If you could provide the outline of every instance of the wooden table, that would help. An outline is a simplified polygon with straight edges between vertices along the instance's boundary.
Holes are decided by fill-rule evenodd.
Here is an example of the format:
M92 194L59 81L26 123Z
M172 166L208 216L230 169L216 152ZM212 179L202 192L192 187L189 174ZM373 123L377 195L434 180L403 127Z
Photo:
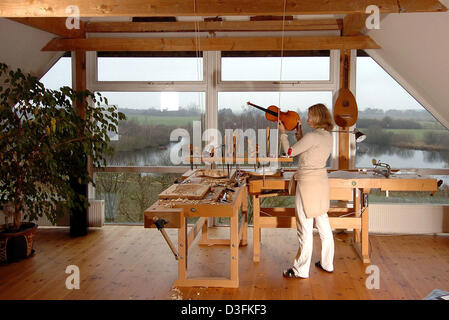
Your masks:
M437 180L412 174L393 175L387 178L372 172L363 173L355 171L337 171L329 172L330 196L331 200L340 200L337 206L332 206L328 213L331 227L335 229L354 229L353 243L356 250L364 263L370 263L369 248L369 208L368 195L372 189L379 189L383 191L428 191L432 192L437 190ZM289 181L295 170L284 171L282 177L249 178L247 182L249 194L253 196L253 221L254 225L253 240L253 262L260 261L261 228L296 228L295 208L260 208L260 199L264 197L287 195Z
M228 203L214 201L222 191L219 186L214 188L214 192L209 192L203 200L159 200L144 212L144 228L155 228L154 217L168 221L165 227L178 229L178 241L177 245L178 259L178 278L173 285L180 287L191 287L195 286L214 287L226 287L237 288L239 284L238 268L239 256L238 248L247 244L247 189L245 185L238 187L233 187L234 192L228 192L232 197ZM198 245L224 245L229 247L230 253L230 278L187 278L187 264L188 250L201 230L203 235ZM230 239L208 239L208 220L212 217L230 217ZM189 171L183 177L183 183L197 183L215 185L232 180L195 177L195 170ZM187 221L188 217L198 217L199 219L188 233ZM241 208L241 220L238 219Z

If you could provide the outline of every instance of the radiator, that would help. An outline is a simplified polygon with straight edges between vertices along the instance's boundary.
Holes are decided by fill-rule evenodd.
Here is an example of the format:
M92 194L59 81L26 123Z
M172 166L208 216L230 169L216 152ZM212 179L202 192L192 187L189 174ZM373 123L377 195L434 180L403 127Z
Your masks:
M376 203L369 206L369 231L373 233L391 233L424 234L445 233L449 233L449 206L445 205L421 204L382 204Z
M104 200L89 200L90 205L88 211L88 223L89 227L102 227L104 224L104 208L105 204Z
M88 227L102 227L104 224L104 200L89 200L90 205L88 209ZM70 226L70 216L71 215L67 214L62 217L57 219L56 226ZM51 222L45 216L38 218L37 224L40 226L52 226Z

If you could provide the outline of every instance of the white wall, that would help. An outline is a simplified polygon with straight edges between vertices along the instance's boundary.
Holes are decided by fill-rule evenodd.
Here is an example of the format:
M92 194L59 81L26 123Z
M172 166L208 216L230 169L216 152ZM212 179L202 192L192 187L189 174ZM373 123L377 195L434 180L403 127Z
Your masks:
M14 69L19 67L23 71L31 73L39 78L44 75L47 70L59 59L63 52L42 52L41 50L50 40L56 36L50 33L42 31L8 19L0 18L0 62L5 63Z
M444 125L449 129L449 12L442 13L423 13L389 14L382 19L379 30L371 30L366 34L373 38L383 49L366 51L430 112ZM449 7L449 0L440 0L443 4Z

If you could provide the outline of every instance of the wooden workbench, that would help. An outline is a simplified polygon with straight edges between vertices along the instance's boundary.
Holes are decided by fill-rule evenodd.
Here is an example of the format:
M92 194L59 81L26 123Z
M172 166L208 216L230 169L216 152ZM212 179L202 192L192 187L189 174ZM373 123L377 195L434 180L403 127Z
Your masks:
M379 189L383 191L426 191L433 192L437 190L437 180L412 174L394 174L389 178L370 172L365 173L356 171L335 171L329 172L330 200L338 200L337 205L332 205L328 213L331 227L335 229L354 229L353 245L364 263L370 263L369 250L369 208L368 195L372 189ZM264 197L288 195L289 180L296 171L286 170L281 177L252 177L247 180L249 194L253 196L253 221L254 225L253 240L253 262L260 262L260 254L261 228L296 228L295 208L260 208L260 199Z
M209 287L226 287L237 288L239 284L238 270L239 260L239 246L247 245L247 189L245 184L232 188L235 192L228 192L228 202L220 202L216 200L225 188L216 185L230 183L235 179L219 179L199 177L195 177L195 170L183 175L183 183L209 184L214 188L202 200L184 200L180 199L166 200L159 200L144 212L144 228L155 228L154 219L156 217L167 221L165 228L178 228L177 258L178 262L178 278L173 285L180 287L192 287L196 286ZM188 250L201 230L202 235L199 245L222 245L229 246L230 254L230 278L187 278L187 264ZM230 217L230 239L208 239L208 220L212 217ZM198 217L199 219L187 234L187 220L191 217Z

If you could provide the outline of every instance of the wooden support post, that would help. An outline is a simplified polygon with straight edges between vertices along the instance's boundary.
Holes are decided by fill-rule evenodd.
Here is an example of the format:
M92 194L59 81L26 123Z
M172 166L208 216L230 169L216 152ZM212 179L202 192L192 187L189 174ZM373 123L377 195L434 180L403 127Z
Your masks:
M79 91L84 91L87 89L86 80L86 52L78 49L75 53L75 73L74 90ZM85 119L86 106L85 105L86 101L85 100L81 101L75 101L74 104L76 108L79 115L84 119ZM90 176L93 180L94 170L93 162L91 157L88 157L87 164L87 169Z
M230 278L232 282L236 282L238 288L239 275L238 271L238 267L239 251L238 253L239 245L239 218L238 220L239 212L239 207L235 207L233 216L230 219Z
M349 148L350 144L349 137L349 132L338 132L338 142L339 147L338 154L338 169L345 169L343 170L349 169ZM350 50L340 50L340 90L343 88L346 80L345 75L350 75L350 64L348 64L348 70L349 71L345 72L345 61L346 57L350 60ZM351 128L343 127L339 127L338 131L347 131ZM350 82L348 78L348 85Z
M207 227L207 218L203 217L201 217L195 224L188 234L187 237L187 248L191 248L190 247L193 243L195 241L196 237L200 231L200 230L204 230L203 228L205 224Z
M244 246L246 246L248 244L247 240L248 220L248 191L246 187L244 189L244 193L242 201L242 209L241 211L242 215L242 219L244 219L243 226L243 233L241 241L241 245Z
M361 217L362 218L361 233L361 247L362 259L364 263L370 263L369 250L369 207L368 205L362 209L364 209L364 210ZM368 189L362 189L361 192L362 202L363 200L363 194L369 194L370 190Z
M361 259L364 263L370 263L369 248L369 205L364 206L363 201L364 194L369 194L370 189L360 189L360 199L361 203L360 207L361 213L361 231L359 236L358 234L354 240L354 246ZM357 239L360 242L356 242Z
M260 260L260 198L256 195L254 196L253 197L253 261L255 262L259 262Z
M360 191L357 190L359 189L354 188L353 191L353 198L355 215L357 218L361 218L361 206L360 199L361 199L360 195ZM360 243L360 229L353 229L353 237L354 243Z
M180 219L180 227L178 231L178 252L179 256L178 261L178 280L182 281L187 279L187 240L187 224L186 219L182 211ZM175 280L175 287L177 284Z
M206 219L206 220L202 227L202 237L200 241L201 242L199 243L204 242L206 243L208 240L208 227L209 219Z

